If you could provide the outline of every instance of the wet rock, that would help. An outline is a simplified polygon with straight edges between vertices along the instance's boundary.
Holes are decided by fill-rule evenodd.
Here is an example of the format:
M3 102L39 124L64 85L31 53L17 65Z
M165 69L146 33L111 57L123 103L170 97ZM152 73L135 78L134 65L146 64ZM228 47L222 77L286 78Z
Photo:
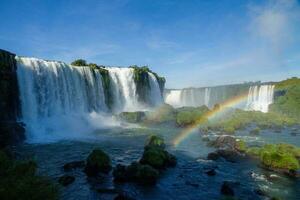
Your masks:
M209 169L211 170L206 170L205 173L209 176L215 176L216 174L216 173L215 169Z
M176 157L165 150L165 145L164 140L160 137L153 135L148 140L144 149L144 151L142 157L140 161L141 164L146 164L151 166L157 169L163 169L167 167L172 167L176 166L177 162L177 161Z
M268 196L265 191L264 191L260 189L255 189L254 191L257 195L262 196Z
M234 150L222 149L220 149L214 152L209 153L207 157L208 160L216 160L220 158L224 158L226 161L231 162L237 162L244 158L244 155Z
M99 173L109 173L111 170L112 169L110 157L104 152L100 149L96 149L92 151L92 152L88 157L86 163L85 170L84 170L87 175L90 176L95 176Z
M85 165L85 161L71 161L73 162L66 163L63 167L64 171L70 171L77 168L83 168Z
M221 194L224 195L230 196L234 196L234 190L233 190L230 182L226 181L224 181L221 188Z
M66 186L74 182L75 181L75 177L68 175L62 175L64 176L60 177L58 181L61 185Z
M134 162L127 166L127 167L123 165L118 164L114 169L113 173L114 181L119 182L136 182L142 185L155 185L159 176L159 172L155 169L152 167L148 165L144 165L136 162Z
M130 123L138 123L142 122L145 118L146 117L145 112L138 111L136 112L123 112L118 115L118 116L120 119Z
M236 149L237 145L237 141L234 137L230 136L220 136L218 137L214 140L209 142L208 145L212 147L226 149L232 149L232 150Z

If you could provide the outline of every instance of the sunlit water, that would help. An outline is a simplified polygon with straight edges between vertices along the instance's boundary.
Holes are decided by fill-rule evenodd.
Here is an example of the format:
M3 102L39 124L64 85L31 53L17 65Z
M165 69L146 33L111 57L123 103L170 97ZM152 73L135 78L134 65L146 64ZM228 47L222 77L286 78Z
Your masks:
M254 193L255 189L260 189L266 191L269 195L280 197L283 199L298 199L300 192L300 181L283 176L274 172L264 170L258 167L258 163L254 161L244 161L233 163L220 160L218 161L209 161L205 159L208 153L215 149L207 147L205 142L202 141L202 135L197 132L188 138L175 148L169 143L181 130L170 125L165 125L148 128L116 128L96 131L88 137L77 140L68 140L57 142L44 144L38 143L25 144L17 150L22 157L34 157L39 166L39 173L43 175L48 175L56 182L60 176L66 174L62 168L65 163L78 160L84 160L94 148L99 147L108 153L112 159L113 165L119 163L128 164L139 159L142 154L145 141L149 134L154 133L162 135L169 144L167 149L177 156L178 160L178 165L174 168L168 169L162 173L157 185L152 187L145 187L139 186L133 183L119 184L114 184L112 180L112 173L97 180L88 180L81 169L66 173L76 177L75 182L68 186L61 189L63 199L114 199L114 194L101 194L96 191L97 188L120 188L128 194L136 199L180 199L184 200L215 199L221 199L220 190L223 181L231 181L238 182L234 189L237 197L241 199L265 199ZM300 135L292 136L290 128L285 128L279 133L270 130L262 131L258 137L250 136L247 131L241 131L236 136L242 138L249 143L276 143L283 142L293 144L299 146L300 142ZM216 176L211 177L206 175L205 170L215 168L217 173ZM272 174L279 176L273 179L267 178Z

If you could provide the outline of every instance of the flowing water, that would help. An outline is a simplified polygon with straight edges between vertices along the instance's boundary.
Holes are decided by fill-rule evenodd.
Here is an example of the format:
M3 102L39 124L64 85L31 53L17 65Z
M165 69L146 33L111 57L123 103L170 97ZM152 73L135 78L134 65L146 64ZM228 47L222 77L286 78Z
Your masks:
M240 84L242 85L233 85L212 87L200 88L190 88L179 90L166 90L165 95L165 102L175 107L181 107L188 106L195 107L204 105L212 109L215 104L219 104L237 96L248 93L247 98L246 98L234 107L246 110L252 110L264 112L268 112L268 106L273 102L274 90L274 85L258 85L254 86L246 85Z
M208 153L214 151L214 149L206 146L206 143L202 141L201 133L197 132L176 147L172 146L170 142L181 130L171 125L163 125L154 127L118 128L96 131L88 138L77 140L68 140L52 143L36 143L26 144L18 149L23 157L34 157L38 163L40 173L49 175L56 182L59 177L65 174L69 174L75 176L75 182L68 186L61 189L63 199L113 199L115 195L111 194L98 193L95 189L104 188L117 188L122 190L136 199L144 199L148 200L157 199L171 200L176 199L196 200L201 199L221 199L220 190L223 181L232 181L236 183L234 189L236 197L240 199L265 199L255 193L256 188L262 190L272 196L277 196L283 199L296 200L300 191L300 181L274 172L264 170L258 167L258 163L250 160L233 163L221 160L217 161L209 161L205 159ZM116 163L127 164L137 160L141 157L147 136L152 133L155 133L163 136L168 144L168 150L178 157L178 165L174 168L168 169L162 173L156 186L150 187L143 187L132 183L118 184L113 182L111 174L104 176L97 180L88 179L81 169L65 173L62 168L65 163L78 160L84 160L94 148L101 148L109 154L115 167ZM236 136L250 143L270 143L287 142L299 146L300 135L291 136L291 129L286 128L280 133L275 133L271 130L265 130L258 136L250 136L247 131L242 131ZM217 174L211 177L206 175L205 170L213 168L216 170ZM216 137L212 133L211 137Z

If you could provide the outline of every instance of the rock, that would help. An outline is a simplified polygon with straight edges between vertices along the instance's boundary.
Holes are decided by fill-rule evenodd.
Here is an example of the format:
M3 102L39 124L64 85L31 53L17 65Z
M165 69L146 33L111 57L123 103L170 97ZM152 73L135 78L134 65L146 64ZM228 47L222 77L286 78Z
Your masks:
M260 196L268 196L265 191L264 191L260 189L255 189L254 192Z
M66 186L74 182L75 181L75 177L68 175L62 175L64 176L60 177L58 181L61 185Z
M0 148L6 147L7 145L16 144L17 144L25 140L25 126L23 123L15 122L0 122Z
M207 157L208 160L216 160L222 157L223 158L227 161L232 162L237 162L244 158L244 155L234 150L223 149L219 149L214 152L209 153Z
M148 165L141 165L138 170L136 176L137 182L143 185L155 185L157 181L159 174L159 172L150 166Z
M65 172L66 171L70 171L77 168L83 168L85 165L85 161L74 161L67 163L63 166Z
M209 142L208 145L216 148L222 148L231 149L235 149L236 145L236 139L234 137L230 136L220 136L218 137L214 140Z
M118 115L119 118L127 122L132 123L138 123L142 122L145 118L146 117L145 112L137 111L139 112L123 112Z
M133 200L135 199L123 193L119 193L114 199L115 200Z
M142 185L155 185L159 176L159 172L155 169L152 167L148 165L144 165L136 162L133 162L127 167L123 165L118 164L114 169L113 173L114 181L119 182L136 182Z
M215 169L211 169L204 172L209 176L215 176L216 174L216 173Z
M120 164L116 164L118 165L113 169L113 173L114 181L119 182L124 182L129 181L130 177L128 176L126 166Z
M84 170L88 176L95 176L99 173L109 173L111 170L112 169L111 162L110 158L106 153L99 149L94 149L87 159L86 164L85 170Z
M220 158L220 155L216 152L212 152L208 154L207 159L210 160L216 160Z
M156 147L160 148L165 149L165 145L166 146L164 142L163 138L155 135L151 135L148 139L146 143L145 148L146 149L150 147Z
M157 169L163 169L170 166L175 166L176 164L176 158L163 149L158 147L147 147L144 151L143 155L140 161L141 164L147 164Z
M226 181L224 181L221 188L221 194L224 195L230 196L234 196L234 191L231 187L230 182Z

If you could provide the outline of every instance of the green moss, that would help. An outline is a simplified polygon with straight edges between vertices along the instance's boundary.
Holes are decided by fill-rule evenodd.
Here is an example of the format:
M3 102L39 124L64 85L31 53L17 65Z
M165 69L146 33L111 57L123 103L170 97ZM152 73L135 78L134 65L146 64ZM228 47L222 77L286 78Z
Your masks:
M1 151L0 154L0 176L1 174L0 183L0 199L6 200L13 199L35 200L42 199L52 200L53 199L58 199L58 190L57 186L52 184L47 178L36 175L36 171L37 165L32 161L15 161L9 158L5 153Z
M193 107L186 107L180 108L176 110L177 114L176 115L176 124L179 126L187 126L195 124L201 122L201 123L205 123L207 120L205 114L210 111L209 110L206 106L203 106L195 108Z
M246 143L242 140L238 140L237 139L235 148L238 150L242 152L246 152L247 151L247 147Z
M155 135L151 135L148 139L145 146L146 148L149 147L158 147L164 149L165 147L164 139L162 137Z
M291 170L296 170L300 169L299 159L300 157L300 148L287 144L267 144L260 148L258 147L253 147L246 150L247 154L258 157L260 159L261 163L267 167L274 169Z

